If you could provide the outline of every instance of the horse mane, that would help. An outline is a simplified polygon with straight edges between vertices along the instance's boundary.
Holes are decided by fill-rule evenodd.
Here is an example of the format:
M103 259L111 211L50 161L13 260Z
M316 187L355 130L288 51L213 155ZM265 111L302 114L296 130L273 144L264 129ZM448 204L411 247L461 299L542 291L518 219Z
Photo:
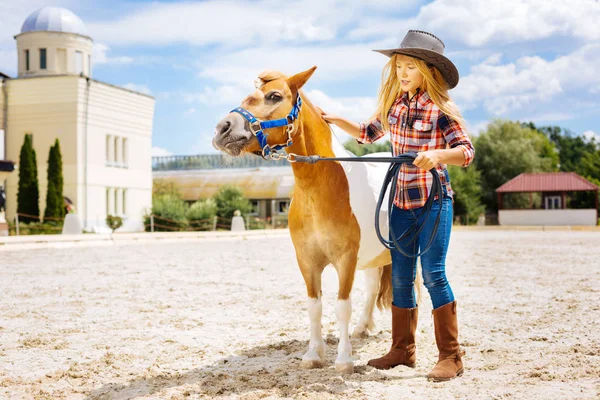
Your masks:
M255 80L255 85L258 89L259 88L266 83L277 79L286 79L289 77L288 76L278 71L274 70L265 70L259 74L257 80Z

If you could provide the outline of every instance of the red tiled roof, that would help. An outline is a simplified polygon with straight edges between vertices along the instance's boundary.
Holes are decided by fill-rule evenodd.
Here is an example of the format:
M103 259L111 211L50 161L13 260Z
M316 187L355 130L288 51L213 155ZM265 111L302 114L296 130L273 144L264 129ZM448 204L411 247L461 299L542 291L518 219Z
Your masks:
M507 192L543 192L596 191L600 188L574 172L552 172L550 173L523 173L519 175L497 188L496 192L506 193Z

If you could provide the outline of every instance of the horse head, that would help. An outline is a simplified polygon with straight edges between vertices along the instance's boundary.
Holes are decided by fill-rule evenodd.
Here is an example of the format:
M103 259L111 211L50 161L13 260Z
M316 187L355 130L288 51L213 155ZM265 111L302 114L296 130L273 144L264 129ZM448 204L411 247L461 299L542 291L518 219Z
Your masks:
M212 143L215 148L234 156L238 156L243 152L255 153L267 157L271 150L289 146L294 141L294 137L298 134L298 113L302 103L299 95L299 91L312 75L317 66L289 77L277 71L263 71L255 81L257 89L242 101L241 106L232 111L216 125L214 137Z

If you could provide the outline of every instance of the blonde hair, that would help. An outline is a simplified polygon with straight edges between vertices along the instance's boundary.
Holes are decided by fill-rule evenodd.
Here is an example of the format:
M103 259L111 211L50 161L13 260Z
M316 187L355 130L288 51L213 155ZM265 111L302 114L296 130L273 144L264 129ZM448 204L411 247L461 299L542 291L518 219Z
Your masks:
M449 118L464 126L464 120L458 108L451 99L448 93L447 84L443 76L437 67L431 66L421 59L410 57L423 77L423 82L421 88L422 91L427 91L434 104ZM378 97L378 106L374 116L379 116L382 124L383 130L388 131L390 127L388 120L390 110L396 99L404 94L400 86L400 81L396 72L396 68L397 54L394 54L384 68L382 74L382 83Z

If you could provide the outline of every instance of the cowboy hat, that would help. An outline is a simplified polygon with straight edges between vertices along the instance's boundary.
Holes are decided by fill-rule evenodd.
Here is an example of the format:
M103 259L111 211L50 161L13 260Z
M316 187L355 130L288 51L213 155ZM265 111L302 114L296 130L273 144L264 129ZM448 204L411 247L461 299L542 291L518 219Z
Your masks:
M395 54L401 54L420 59L438 68L446 81L449 90L458 85L459 75L457 68L448 58L443 55L445 45L438 37L428 32L417 30L409 30L402 41L398 48L383 50L372 50L391 57Z

